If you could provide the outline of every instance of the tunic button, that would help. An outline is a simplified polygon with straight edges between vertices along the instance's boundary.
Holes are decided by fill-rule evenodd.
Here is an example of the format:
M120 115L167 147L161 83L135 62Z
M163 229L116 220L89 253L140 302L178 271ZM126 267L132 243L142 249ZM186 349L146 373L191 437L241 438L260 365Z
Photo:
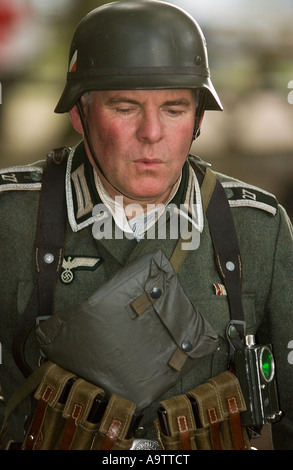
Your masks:
M226 264L226 268L230 271L232 271L230 272L234 271L235 267L235 265L232 261L228 261Z
M54 260L54 255L50 253L48 253L44 255L44 260L46 264L51 264Z
M181 347L183 351L188 352L192 350L192 344L190 340L186 339L187 340L183 340L181 344Z
M234 194L233 190L229 188L225 188L226 195L228 199L232 198L234 195Z
M34 171L30 173L30 177L32 181L39 182L42 180L42 173L39 171Z
M162 294L162 292L160 288L158 287L153 287L150 292L150 296L154 299L159 299Z

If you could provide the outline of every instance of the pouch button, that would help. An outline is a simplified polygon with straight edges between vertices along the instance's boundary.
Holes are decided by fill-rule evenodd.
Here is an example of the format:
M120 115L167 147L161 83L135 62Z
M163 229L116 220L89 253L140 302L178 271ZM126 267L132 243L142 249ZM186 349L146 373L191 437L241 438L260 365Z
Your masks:
M192 344L190 340L186 339L187 340L183 340L181 344L181 347L183 351L188 352L192 350Z
M159 299L162 294L162 292L160 288L158 287L153 287L150 292L150 296L154 299Z

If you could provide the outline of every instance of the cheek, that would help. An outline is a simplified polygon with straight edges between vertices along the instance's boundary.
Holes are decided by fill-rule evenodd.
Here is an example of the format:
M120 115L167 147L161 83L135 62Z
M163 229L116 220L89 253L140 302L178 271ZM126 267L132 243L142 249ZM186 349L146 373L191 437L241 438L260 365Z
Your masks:
M122 133L120 129L111 127L110 129L104 129L104 131L99 131L99 138L97 138L97 147L98 154L102 160L105 168L112 169L116 173L123 171L129 171L129 163L131 162L133 155L139 154L139 150L137 148L137 143L133 139L131 135L124 130ZM125 177L127 177L126 173Z
M175 166L179 166L183 164L189 152L192 143L193 131L193 127L187 126L182 127L184 128L179 128L175 129L173 133L169 137L169 146L170 154L173 156L172 161Z
M108 126L107 123L102 121L97 121L97 125L93 128L92 133L92 140L96 151L99 158L105 160L105 162L111 163L112 158L115 157L116 150L119 146L119 135L115 133L115 129L111 126ZM98 123L101 122L101 124Z

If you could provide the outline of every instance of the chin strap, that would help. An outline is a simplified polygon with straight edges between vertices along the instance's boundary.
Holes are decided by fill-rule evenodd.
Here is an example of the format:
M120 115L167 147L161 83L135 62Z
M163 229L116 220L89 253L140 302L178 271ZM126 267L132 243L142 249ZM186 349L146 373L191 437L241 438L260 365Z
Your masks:
M77 100L76 105L79 115L83 130L85 140L89 148L89 150L96 165L99 171L106 180L108 181L95 153L90 136L90 134L88 126L86 120L82 102L82 97Z
M120 194L123 196L127 197L127 195L121 192L121 190L115 187L112 182L109 181L102 168L97 157L93 147L88 126L86 120L82 102L82 98L81 98L76 102L76 106L78 111L84 134L84 138L88 146L90 153L95 164L100 173L104 178L110 185L113 188Z
M196 109L195 124L192 142L196 140L200 135L201 129L201 125L204 115L206 104L207 98L207 94L206 90L202 89L198 89L196 95L196 101L197 105Z

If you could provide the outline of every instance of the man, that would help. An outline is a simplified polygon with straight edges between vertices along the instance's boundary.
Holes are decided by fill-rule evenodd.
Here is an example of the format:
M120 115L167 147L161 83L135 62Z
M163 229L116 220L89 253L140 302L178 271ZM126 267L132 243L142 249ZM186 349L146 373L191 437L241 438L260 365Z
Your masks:
M115 316L109 314L99 341L92 338L87 300L134 263L159 250L168 259L173 259L180 232L185 244L185 256L178 271L178 294L199 312L207 342L197 363L148 402L148 380L144 383L147 406L143 407L141 424L134 431L134 436L155 444L156 433L153 424L161 401L181 396L227 370L235 349L245 350L245 335L250 343L250 351L254 351L253 337L259 345L273 344L275 363L269 363L266 372L260 372L257 359L254 372L264 379L264 389L268 390L276 366L282 420L271 416L274 448L293 449L292 366L289 349L293 339L292 304L292 228L284 209L278 205L274 197L264 191L220 174L209 189L205 176L212 174L199 159L187 159L191 143L198 135L205 110L222 110L222 105L210 79L205 41L199 26L189 15L174 6L151 0L136 2L130 0L105 5L90 12L77 27L71 46L67 82L56 109L58 113L69 112L74 127L85 139L75 148L70 150L60 197L56 187L51 190L51 204L46 200L40 216L45 229L42 235L47 243L36 242L38 208L39 204L43 167L42 163L22 168L10 168L1 172L1 339L2 351L1 382L6 401L24 379L13 359L26 377L37 365L39 346L34 335L35 325L26 342L27 333L15 336L20 320L25 318L27 306L41 265L52 266L57 258L52 251L42 251L54 238L59 229L58 216L62 198L66 193L67 222L61 262L57 264L58 280L53 277L54 289L53 300L47 293L47 276L39 285L40 291L38 317L45 311L55 314L38 328L38 340L48 333L45 327L65 312L76 311L76 305L86 305L76 342L64 343L56 358L52 350L47 357L63 366L70 355L67 368L76 374L81 351L94 349L105 339L100 361L93 369L105 364L118 343L119 354L126 348L125 375L136 361L136 350L128 353L131 343L144 344L144 368L149 366L152 348L163 342L163 333L148 320L144 336L131 338L128 345L120 344L129 327L126 319L117 336L105 333ZM213 227L221 228L220 241L228 252L234 242L233 227L224 216L224 209L213 195L214 185L224 188L231 210L240 248L241 262L228 257L224 267L219 254L215 262ZM135 402L140 385L139 370L131 376L129 392L115 383L115 373L105 366L106 381L112 373L113 392ZM244 318L232 318L235 298L238 308L239 294L234 282L231 295L226 281L231 273L239 272L241 277ZM10 439L22 442L24 416L30 412L27 404L19 408L12 417ZM179 346L180 360L191 351L194 332L190 327L187 338ZM175 319L175 337L185 310L181 303ZM153 306L162 293L158 288L147 300ZM175 310L177 289L166 310ZM25 344L25 360L18 352L21 341ZM149 329L154 340L151 347L146 340ZM81 375L87 379L87 370L82 370ZM208 215L214 205L216 214ZM40 346L47 355L45 342ZM261 359L268 349L261 349ZM169 367L169 357L163 363ZM162 226L169 229L159 233ZM15 347L12 357L11 342Z

